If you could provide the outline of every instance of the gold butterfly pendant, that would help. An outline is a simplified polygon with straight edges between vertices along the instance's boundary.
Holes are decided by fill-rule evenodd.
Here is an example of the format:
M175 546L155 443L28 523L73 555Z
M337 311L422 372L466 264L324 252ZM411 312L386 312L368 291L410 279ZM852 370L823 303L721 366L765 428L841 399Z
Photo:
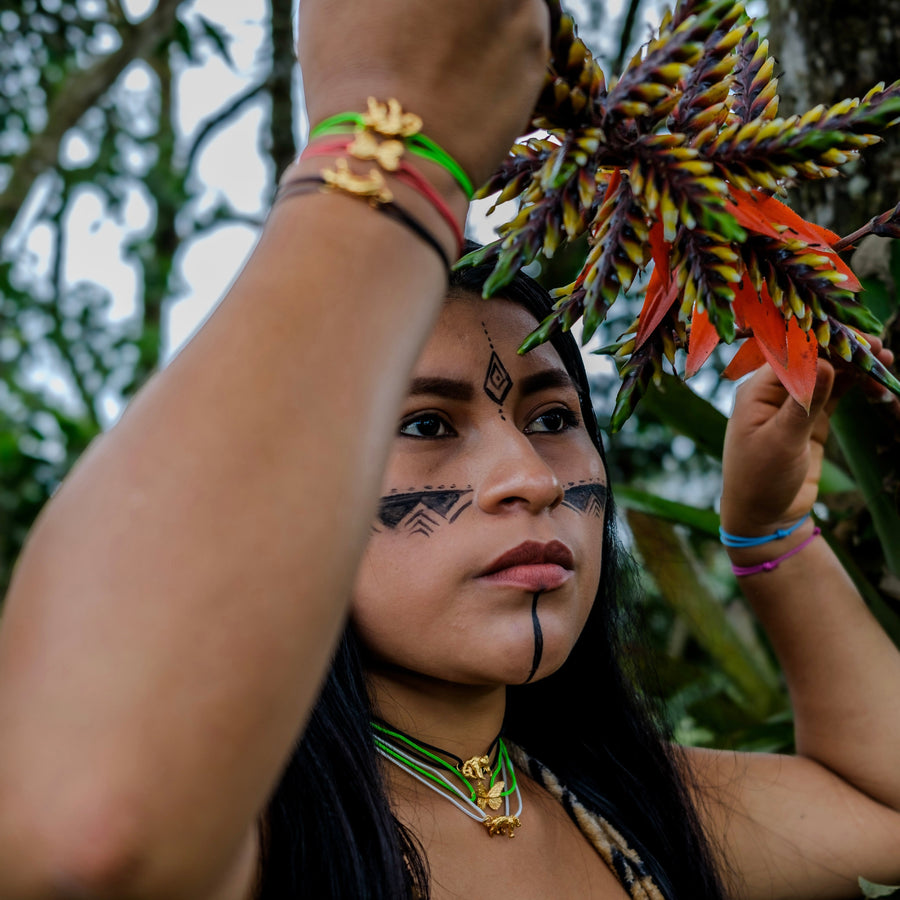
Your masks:
M493 810L497 810L501 806L502 800L502 793L506 787L503 781L497 781L487 788L481 783L476 784L476 802L479 808L483 810L488 806Z

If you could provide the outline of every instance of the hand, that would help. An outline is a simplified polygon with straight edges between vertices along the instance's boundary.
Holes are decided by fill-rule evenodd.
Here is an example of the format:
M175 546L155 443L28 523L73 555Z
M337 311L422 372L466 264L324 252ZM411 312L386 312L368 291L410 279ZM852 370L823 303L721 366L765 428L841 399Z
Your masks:
M821 358L818 363L817 379L809 415L787 393L768 365L738 388L734 411L726 432L723 462L722 525L726 531L748 537L767 534L795 523L810 511L817 495L830 416L838 400L852 384L860 380L859 374L848 366L835 367ZM874 354L886 365L893 363L893 355L878 338L868 336ZM885 391L869 379L863 379L863 386L867 393L880 399ZM892 404L900 405L895 397Z
M477 186L485 181L526 126L543 81L549 53L549 13L542 0L356 0L300 0L298 49L310 122L314 124L330 115L349 110L364 111L370 95L382 101L395 96L406 110L423 117L424 132L457 159Z

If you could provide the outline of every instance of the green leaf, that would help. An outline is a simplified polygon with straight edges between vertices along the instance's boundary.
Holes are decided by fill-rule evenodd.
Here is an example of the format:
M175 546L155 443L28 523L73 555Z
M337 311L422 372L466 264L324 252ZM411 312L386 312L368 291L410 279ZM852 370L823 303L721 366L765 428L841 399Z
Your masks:
M673 432L687 436L705 453L712 458L721 460L727 418L708 401L700 397L683 382L672 374L664 373L659 386L652 383L644 396L642 406L653 418L670 428Z
M713 511L662 498L650 493L631 487L623 486L616 489L615 496L618 504L625 509L649 514L668 522L684 525L697 532L718 538L719 516Z
M868 898L876 898L892 896L900 892L900 885L884 885L871 882L861 876L858 879L859 886L863 892L863 897Z
M893 437L857 387L843 398L832 416L832 428L848 465L864 497L883 551L888 569L895 575L900 576L900 519L892 492L886 489L886 485L895 475L891 465L893 455L880 452L879 448L892 446Z
M783 706L778 676L764 653L743 638L727 616L725 608L710 589L703 571L690 546L671 524L641 512L629 510L627 520L642 560L669 605L684 618L696 640L713 658L734 683L740 695L741 706L757 716L765 717Z

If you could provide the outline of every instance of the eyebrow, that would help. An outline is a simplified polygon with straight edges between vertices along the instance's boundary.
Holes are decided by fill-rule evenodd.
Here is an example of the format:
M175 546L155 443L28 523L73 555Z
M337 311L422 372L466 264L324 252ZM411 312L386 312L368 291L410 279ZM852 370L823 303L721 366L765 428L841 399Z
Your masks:
M442 377L415 377L410 384L409 396L433 395L464 402L471 401L476 393L472 384L466 381ZM576 384L566 371L558 368L551 368L542 370L523 377L518 383L519 393L524 396L534 394L544 390L556 388L569 389L580 395Z
M580 394L573 380L565 370L554 368L539 371L523 377L519 383L519 389L521 394L525 395L537 393L545 389L558 388L570 389Z
M409 396L426 395L433 395L460 401L470 401L474 396L474 387L469 383L464 381L440 377L419 377L412 380L409 390Z

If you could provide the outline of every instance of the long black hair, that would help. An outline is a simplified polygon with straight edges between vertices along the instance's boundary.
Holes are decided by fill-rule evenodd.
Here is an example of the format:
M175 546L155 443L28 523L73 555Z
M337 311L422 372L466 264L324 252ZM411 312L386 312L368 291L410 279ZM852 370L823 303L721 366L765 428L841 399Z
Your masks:
M720 900L724 895L685 784L686 778L656 716L623 667L623 643L632 638L626 601L631 586L630 564L618 540L611 492L605 517L601 579L593 609L567 661L555 673L533 684L509 687L504 735L555 774L585 808L608 819L627 838L668 900ZM340 642L320 696L263 818L259 900L282 898L392 900L429 897L427 863L415 839L393 816L369 727L373 716L358 640L349 624ZM582 417L602 458L604 452L592 408L580 350L572 335L559 332L550 339L580 391ZM524 306L539 322L550 311L550 297L532 278L520 273L502 292L503 298ZM451 292L479 295L492 267L481 266L454 272L450 284Z

